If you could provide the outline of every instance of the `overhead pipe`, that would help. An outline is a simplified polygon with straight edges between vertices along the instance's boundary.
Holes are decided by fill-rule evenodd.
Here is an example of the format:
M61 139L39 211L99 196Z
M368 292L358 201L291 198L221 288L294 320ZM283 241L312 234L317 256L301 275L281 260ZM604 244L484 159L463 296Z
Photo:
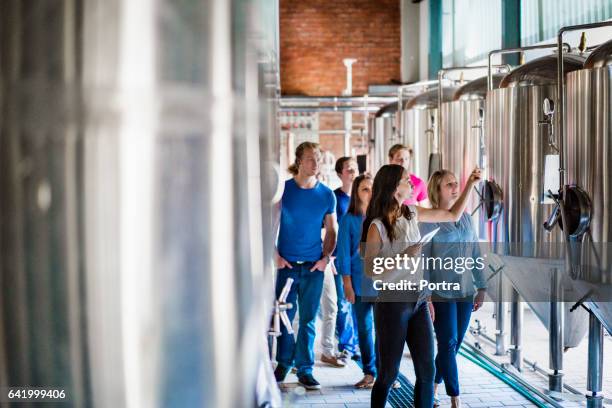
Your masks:
M369 96L366 95L362 96L326 96L322 97L318 96L308 97L310 96L290 97L281 97L279 102L282 108L284 106L307 104L312 104L316 103L318 104L327 103L336 105L339 104L348 104L355 105L362 104L367 101L368 104L386 104L394 102L397 98L393 96Z
M295 106L297 107L282 106L277 110L280 112L348 112L362 112L366 113L373 112L377 112L380 108L380 106L367 106L362 105L358 106Z

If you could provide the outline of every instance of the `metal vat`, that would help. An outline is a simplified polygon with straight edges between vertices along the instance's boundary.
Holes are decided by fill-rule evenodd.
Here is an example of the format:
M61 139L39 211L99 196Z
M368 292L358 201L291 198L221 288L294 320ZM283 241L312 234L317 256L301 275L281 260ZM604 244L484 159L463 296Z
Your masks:
M484 139L484 103L487 93L487 76L469 82L457 89L453 97L453 101L442 103L441 108L440 144L441 167L451 171L455 174L462 189L475 166L486 167L483 161ZM479 198L475 194L471 196L467 206L468 212L479 207ZM493 80L495 87L499 84L504 75L494 75ZM480 211L476 211L473 216L474 223L478 226L480 218ZM481 231L479 235L483 236L485 231Z
M523 299L527 301L543 323L548 326L548 310L543 296L554 291L549 283L555 269L563 272L562 245L564 237L558 229L546 230L543 226L553 211L555 203L546 191L557 192L559 184L558 174L559 164L555 131L558 118L544 113L543 106L545 98L556 103L556 55L549 55L537 59L517 68L503 78L499 88L488 92L485 104L485 146L487 154L487 168L489 183L499 189L502 209L498 217L488 225L489 239L503 259L505 275L512 283ZM588 331L588 320L584 311L569 312L570 304L565 304L564 342L566 347L576 346ZM581 69L584 57L570 54L564 57L565 73Z
M402 113L403 132L398 132L397 127L400 122L397 116L397 102L389 104L380 109L369 122L373 143L373 166L374 172L383 165L388 163L388 149L395 144L400 143L405 145L412 149L412 158L409 171L426 181L431 173L440 167L432 161L432 156L437 154L437 128L435 124L437 112L437 87L429 90L421 93L405 102ZM455 88L445 87L443 91L444 102L452 99ZM438 160L435 155L433 160Z
M612 240L612 212L610 206L612 186L612 122L612 41L608 41L594 50L585 61L583 69L566 74L566 142L566 183L572 188L578 188L585 192L589 199L591 217L587 232L582 237L579 260L583 267L579 269L576 278L583 282L584 293L593 292L589 299L597 303L590 307L611 333L612 331L612 309L609 303L612 299L612 262L609 245ZM569 217L573 224L577 224L576 216L581 217L575 210Z

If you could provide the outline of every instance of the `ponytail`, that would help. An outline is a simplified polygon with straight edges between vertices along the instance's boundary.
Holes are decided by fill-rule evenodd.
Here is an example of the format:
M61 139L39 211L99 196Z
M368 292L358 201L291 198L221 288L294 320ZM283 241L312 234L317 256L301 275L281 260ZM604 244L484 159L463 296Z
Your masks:
M289 166L287 170L294 176L298 175L299 166L299 162L302 158L305 150L320 150L319 144L312 142L304 142L297 146L295 153L295 161Z

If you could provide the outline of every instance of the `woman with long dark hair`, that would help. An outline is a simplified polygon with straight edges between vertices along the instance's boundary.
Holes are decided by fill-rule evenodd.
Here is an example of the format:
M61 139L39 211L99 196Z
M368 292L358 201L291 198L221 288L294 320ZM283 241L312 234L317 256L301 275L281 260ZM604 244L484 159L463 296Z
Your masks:
M448 209L439 208L431 209L415 206L402 205L412 194L412 187L409 174L401 165L384 165L378 172L374 180L372 197L363 226L362 241L366 241L365 256L365 271L368 276L374 276L374 259L381 256L390 258L398 255L412 257L420 256L420 235L417 222L455 222L460 219L465 209L469 192L473 186L480 178L480 169L475 169L471 175L465 188L455 203ZM371 406L381 408L385 406L390 387L398 375L404 344L408 345L413 361L416 375L415 390L415 408L431 408L433 404L433 392L435 365L434 358L433 305L421 299L414 301L398 301L386 302L378 299L374 308L374 318L377 341L378 375L372 391ZM386 267L378 277L392 276L397 269Z

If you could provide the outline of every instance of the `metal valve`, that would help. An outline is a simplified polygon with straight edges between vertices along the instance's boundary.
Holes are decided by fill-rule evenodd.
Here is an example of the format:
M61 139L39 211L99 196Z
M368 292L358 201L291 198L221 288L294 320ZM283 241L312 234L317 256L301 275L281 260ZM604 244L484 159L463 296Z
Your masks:
M551 232L559 221L561 217L561 209L559 200L560 194L555 194L550 190L548 190L548 196L555 201L555 206L548 219L544 222L543 227L549 232Z
M281 336L280 322L282 322L286 329L288 334L294 334L292 327L287 314L287 310L294 308L291 303L287 303L286 300L289 294L292 284L294 280L292 278L288 278L279 296L275 301L273 312L273 321L272 326L268 334L275 338Z
M557 153L559 150L555 142L554 135L553 116L554 118L555 108L554 101L549 98L545 98L542 106L545 117L543 120L538 121L538 126L547 126L548 130L548 142L549 146L553 148Z

